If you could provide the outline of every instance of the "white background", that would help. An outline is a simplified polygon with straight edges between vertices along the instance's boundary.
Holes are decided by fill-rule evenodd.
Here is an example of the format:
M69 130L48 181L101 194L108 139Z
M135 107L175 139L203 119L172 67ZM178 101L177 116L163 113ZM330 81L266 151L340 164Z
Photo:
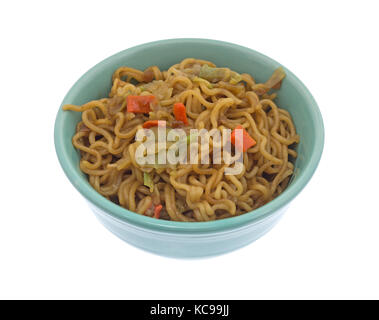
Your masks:
M378 89L379 85L378 8L376 1L145 1L125 1L45 1L2 1L0 5L1 156L0 253L0 298L220 299L311 298L379 298L379 212L378 208L379 122ZM229 41L252 48L277 60L296 74L310 90L318 102L325 122L326 136L324 154L316 174L302 193L295 199L281 222L267 235L245 248L220 257L200 260L175 260L145 253L121 241L101 226L60 168L53 145L53 127L56 113L65 94L76 80L93 65L114 53L141 43L176 37L200 37Z

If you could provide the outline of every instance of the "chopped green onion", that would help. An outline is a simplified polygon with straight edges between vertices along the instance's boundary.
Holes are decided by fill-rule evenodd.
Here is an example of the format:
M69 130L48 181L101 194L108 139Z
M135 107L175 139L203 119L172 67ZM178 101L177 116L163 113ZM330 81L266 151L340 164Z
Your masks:
M144 185L148 187L149 187L151 193L152 191L153 193L154 188L154 184L149 173L145 172L144 173Z

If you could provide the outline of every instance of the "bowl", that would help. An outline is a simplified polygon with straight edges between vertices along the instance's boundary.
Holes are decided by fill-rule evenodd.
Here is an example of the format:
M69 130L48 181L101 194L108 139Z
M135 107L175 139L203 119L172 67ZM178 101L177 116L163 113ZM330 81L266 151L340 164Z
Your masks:
M275 225L286 210L291 201L296 197L310 180L318 165L322 153L324 141L324 131L322 117L314 98L301 81L285 67L286 77L278 93L277 104L290 112L301 140L297 147L298 156L296 160L294 173L289 185L282 194L265 205L249 213L226 219L208 222L177 222L154 219L134 213L108 200L93 189L79 167L79 154L72 144L71 139L74 134L76 125L80 120L82 113L63 111L61 107L65 104L75 104L80 105L91 100L108 96L113 72L119 67L125 65L144 70L149 65L157 65L163 70L187 57L193 57L212 61L219 66L226 66L238 72L250 73L258 82L265 82L280 64L264 55L245 47L226 42L204 39L171 39L148 43L124 50L100 62L87 72L74 84L65 97L56 117L54 137L56 151L60 163L69 180L88 202L90 207L102 224L118 237L130 244L147 251L161 255L179 258L189 258L213 256L228 252L249 244L266 233Z

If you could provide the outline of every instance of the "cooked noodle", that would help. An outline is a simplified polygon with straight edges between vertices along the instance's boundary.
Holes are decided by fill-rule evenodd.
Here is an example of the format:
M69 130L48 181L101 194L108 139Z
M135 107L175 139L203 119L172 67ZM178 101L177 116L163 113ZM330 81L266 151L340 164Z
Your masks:
M129 210L152 217L156 206L163 205L158 218L179 221L207 221L235 216L251 211L265 204L282 193L287 186L295 166L290 160L296 158L295 144L300 141L290 115L287 111L278 107L274 101L276 95L271 89L279 89L285 74L280 67L266 83L256 84L254 79L248 74L239 74L227 68L216 68L212 62L188 58L164 71L154 66L142 71L127 67L121 67L114 72L109 98L89 102L81 106L65 105L62 109L82 112L82 121L78 123L72 144L81 152L80 169L88 175L89 183L104 197ZM147 120L165 120L168 128L182 127L187 133L191 129L233 129L240 124L257 143L243 154L243 171L237 175L224 175L227 164L195 164L139 165L135 157L136 148L142 143L135 140L136 133ZM138 96L155 96L157 100L150 113L137 113L127 112L127 95ZM173 111L173 105L178 102L184 103L188 120L188 126L176 120ZM208 65L211 70L218 70L217 75L200 77L201 70L207 71ZM144 182L144 173L148 175L153 185L150 189ZM212 153L212 143L208 152Z

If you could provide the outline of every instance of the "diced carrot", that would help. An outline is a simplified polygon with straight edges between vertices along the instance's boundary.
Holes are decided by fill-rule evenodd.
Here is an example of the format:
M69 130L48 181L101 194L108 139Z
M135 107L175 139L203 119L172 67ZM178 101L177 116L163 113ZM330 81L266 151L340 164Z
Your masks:
M245 152L251 147L255 145L257 143L256 142L241 125L238 125L232 132L231 136L231 140L232 144L236 146L238 148L240 148L242 143L242 145L242 151ZM243 140L242 142L236 141L236 129L242 129L242 136Z
M166 122L167 121L161 120L149 120L145 122L142 126L146 129L157 126L164 126Z
M155 205L154 212L154 218L159 219L161 210L162 210L163 206L161 204L156 206Z
M175 103L174 106L173 111L175 118L177 121L181 121L185 124L187 125L188 124L188 120L186 114L186 108L183 103Z
M137 113L148 113L151 111L150 104L156 101L156 100L155 96L151 95L145 96L134 96L131 95L127 96L127 110L128 112Z

